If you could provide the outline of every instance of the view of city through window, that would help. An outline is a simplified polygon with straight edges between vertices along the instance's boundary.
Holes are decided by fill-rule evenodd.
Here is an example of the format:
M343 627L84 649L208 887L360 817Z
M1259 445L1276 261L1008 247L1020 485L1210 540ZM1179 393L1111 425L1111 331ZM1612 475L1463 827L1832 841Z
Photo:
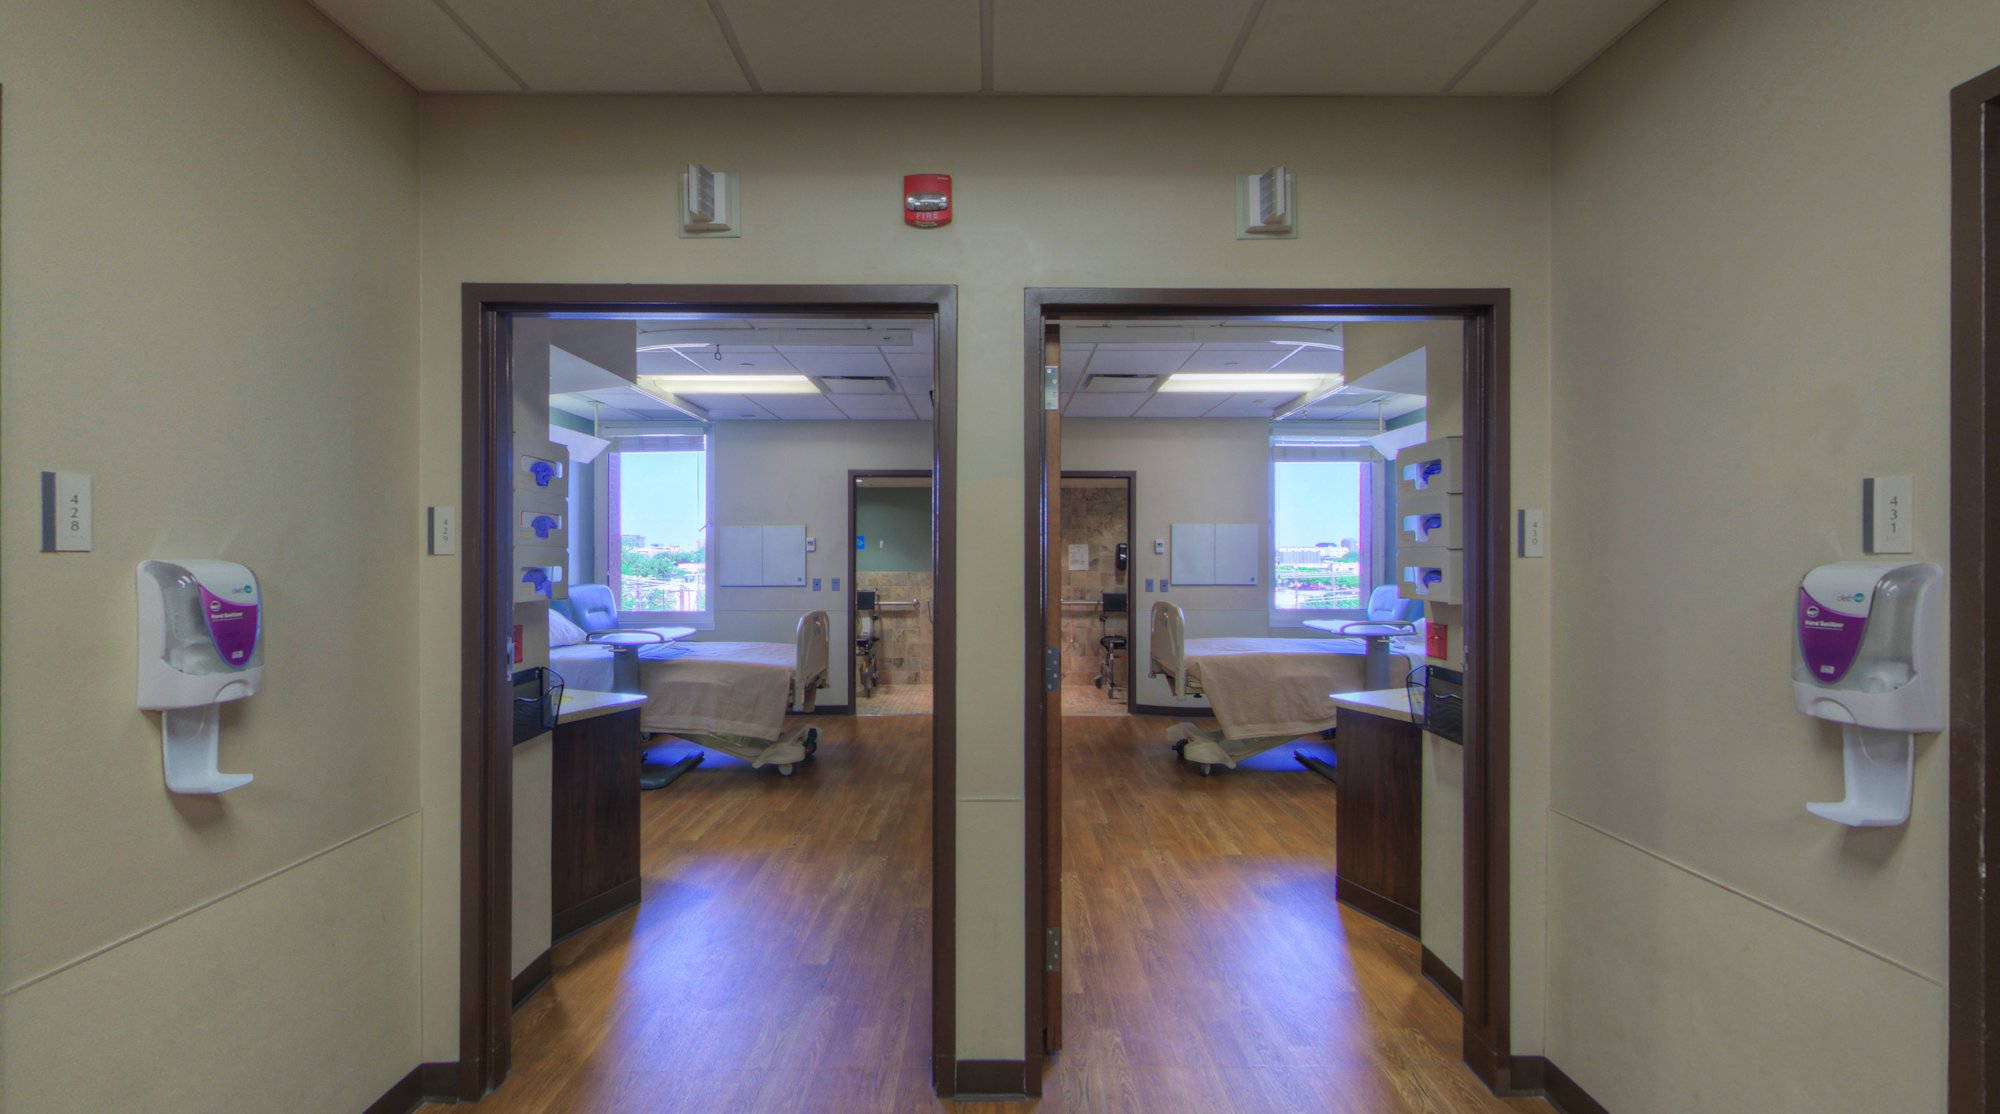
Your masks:
M616 455L613 494L618 550L618 605L622 612L699 612L707 610L706 454L700 452L624 452Z
M1363 527L1366 485L1372 465L1343 461L1281 461L1274 464L1274 503L1273 540L1275 548L1274 607L1281 610L1362 609L1366 569Z

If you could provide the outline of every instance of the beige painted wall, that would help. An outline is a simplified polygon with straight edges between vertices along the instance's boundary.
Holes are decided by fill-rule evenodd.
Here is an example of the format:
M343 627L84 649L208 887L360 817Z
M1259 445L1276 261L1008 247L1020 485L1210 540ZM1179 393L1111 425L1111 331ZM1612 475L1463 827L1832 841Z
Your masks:
M1615 1111L1941 1109L1944 1072L1946 740L1920 741L1912 819L1904 828L1852 832L1806 814L1804 803L1842 795L1838 730L1797 715L1788 694L1790 598L1806 569L1860 556L1859 482L1867 474L1913 473L1917 492L1916 558L1943 562L1947 548L1947 90L1995 63L2000 11L1990 0L1885 5L1859 0L1673 0L1557 98L1555 492L1549 563L1556 570L1554 675L1560 678L1551 809L1549 1056Z
M72 1110L80 1080L137 1109L198 1112L241 1107L246 1094L273 1110L352 1111L366 1106L419 1060L415 615L419 519L410 467L416 456L417 178L415 96L304 4L232 0L14 0L0 7L0 81L6 84L0 267L5 276L0 575L4 575L0 656L0 1011L6 1110ZM257 780L218 799L172 797L163 789L158 717L134 708L134 565L147 557L211 557L241 561L259 574L266 605L264 691L223 714L222 766ZM39 469L93 475L95 552L62 556L37 553Z
M984 880L959 892L959 1056L970 1059L1022 1056L1022 649L1021 289L1041 285L1496 286L1514 289L1515 488L1537 500L1547 485L1548 106L1531 100L959 100L928 103L924 127L908 126L909 103L879 100L433 97L422 101L424 219L420 493L426 501L450 501L458 490L459 290L464 281L957 283L960 299L959 876ZM436 561L422 566L422 673L426 835L426 1057L454 1052L456 815L458 568ZM1517 883L1515 1025L1522 1051L1540 1049L1541 863L1546 693L1546 580L1526 573L1516 579ZM736 240L679 240L672 225L676 172L692 159L741 173L746 235ZM1283 161L1299 177L1300 238L1255 244L1232 238L1232 178ZM904 228L894 207L901 174L924 169L955 174L955 224L929 233ZM1078 206L1076 198L1106 196L1119 204Z
M848 471L857 469L922 470L931 467L934 428L931 422L858 421L736 422L713 425L713 505L717 525L805 524L808 537L816 539L816 551L807 555L805 588L717 588L715 630L694 636L701 639L794 643L799 618L809 610L826 610L829 620L829 687L818 694L819 704L848 703L846 668L852 642L846 611L851 591L847 566L853 551L847 523ZM820 578L822 591L811 591L812 579ZM841 580L841 592L831 591L834 578Z

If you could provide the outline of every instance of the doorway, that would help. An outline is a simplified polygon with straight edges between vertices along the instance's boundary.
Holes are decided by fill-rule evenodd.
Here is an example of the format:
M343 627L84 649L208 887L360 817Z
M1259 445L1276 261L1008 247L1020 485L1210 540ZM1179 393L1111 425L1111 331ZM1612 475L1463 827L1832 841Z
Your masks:
M881 374L833 366L790 370L784 400L768 404L704 379L694 389L655 385L650 397L696 425L788 421L775 407L830 408L826 421L912 417L887 412L892 402L931 420L926 456L939 493L935 531L935 708L918 741L926 774L908 813L923 818L928 851L917 875L925 892L904 920L925 930L904 948L930 948L930 979L884 1005L897 1010L929 1001L930 1049L922 1056L942 1084L953 1062L955 705L953 694L956 291L953 287L468 285L464 288L463 537L461 924L459 1098L473 1101L503 1083L513 1061L513 980L518 947L514 885L522 859L537 849L515 847L515 739L519 706L514 684L519 568L516 531L528 529L514 495L523 463L516 431L516 330L521 322L666 322L697 329L756 318L762 327L797 332L801 348L824 348L823 330L854 327L925 337L920 353L912 336L862 343L885 368ZM670 627L693 628L695 642L707 634L697 613L735 586L785 595L767 618L806 645L804 612L847 616L845 604L827 607L838 587L810 584L816 565L792 569L820 535L835 540L840 523L791 541L798 522L760 511L755 523L709 518L704 528L732 528L714 568L683 539L606 537L600 556L628 548L652 563L627 575L627 586L655 603L614 591L614 600L647 611L675 611ZM736 363L727 373L754 377L778 370L757 365L784 357L752 339L737 352L729 340L707 337L658 343L654 357L687 363L685 348L698 345L711 364ZM816 764L832 765L824 753L817 759L724 773L766 773L770 785L809 792ZM633 440L631 451L695 451L676 440L692 431L606 430ZM814 710L814 678L794 670L789 735L799 712ZM529 588L552 598L548 584L572 578L553 556ZM529 516L536 531L559 529L569 514L552 506ZM546 449L539 479L545 486L566 467L562 454ZM608 360L633 361L634 345L621 342ZM684 377L726 374L706 365L679 369ZM742 400L741 414L709 401L709 395ZM821 594L802 609L793 597L818 588ZM809 466L773 481L797 484ZM849 635L842 628L825 641L844 647ZM784 764L804 776L780 783ZM744 734L732 728L713 732L719 740ZM890 347L909 351L901 366ZM761 550L745 541L754 529Z
M936 488L929 471L850 471L848 487L848 531L853 540L848 567L853 590L848 599L853 644L848 665L854 714L860 716L928 715L932 711L935 685L935 586L932 557Z
M1464 353L1458 389L1463 429L1463 558L1453 558L1463 617L1452 648L1463 668L1463 743L1462 886L1457 895L1463 909L1462 1018L1457 1025L1464 1060L1495 1094L1517 1090L1508 1042L1507 885L1507 295L1505 291L1030 290L1025 316L1028 473L1028 640L1035 681L1026 692L1030 975L1027 987L1030 1086L1039 1085L1048 1054L1064 1048L1061 963L1045 961L1062 951L1064 894L1063 763L1065 754L1060 629L1062 548L1065 398L1081 391L1066 379L1064 325L1087 321L1224 328L1239 323L1449 321ZM1186 544L1238 535L1229 525L1267 512L1258 508L1160 530L1159 548L1169 563L1158 594L1181 579L1168 547L1187 525ZM1319 398L1295 390L1277 407L1265 405L1264 391L1245 390L1242 402L1268 420L1294 417ZM1121 369L1108 372L1103 395L1133 392L1158 395L1164 375ZM1245 578L1287 576L1272 549L1272 568L1262 569L1265 532L1251 529ZM1340 576L1299 571L1314 556L1293 559L1293 594L1305 592L1304 582ZM1138 557L1154 560L1154 527L1141 525ZM1135 679L1156 671L1152 652L1134 652ZM1277 589L1272 580L1197 580L1195 584L1231 583ZM1324 554L1346 562L1341 538L1328 538ZM1135 625L1145 631L1152 620L1143 607ZM1380 548L1371 551L1379 567L1391 557ZM1201 374L1227 374L1238 369L1219 366ZM1106 397L1092 405L1120 406Z
M1063 715L1073 716L1121 716L1131 714L1137 700L1132 671L1133 568L1135 537L1133 532L1136 473L1128 471L1066 471L1062 473L1060 548L1063 554L1061 581Z

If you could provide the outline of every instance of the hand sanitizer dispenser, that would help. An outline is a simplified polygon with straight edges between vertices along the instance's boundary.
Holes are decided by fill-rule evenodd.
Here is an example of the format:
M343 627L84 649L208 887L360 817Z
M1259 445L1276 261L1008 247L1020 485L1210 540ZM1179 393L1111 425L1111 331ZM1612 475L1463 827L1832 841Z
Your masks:
M1938 565L1926 563L1845 562L1817 567L1806 575L1798 592L1793 662L1795 704L1799 712L1843 724L1844 800L1806 805L1811 813L1850 826L1888 826L1906 823L1911 805L1914 733L1942 731L1946 722L1945 674L1940 657L1944 629Z
M162 712L163 773L168 790L179 794L216 794L247 784L253 775L218 773L219 704L255 694L262 675L260 595L256 578L245 566L217 560L148 560L137 566L138 618L137 706Z

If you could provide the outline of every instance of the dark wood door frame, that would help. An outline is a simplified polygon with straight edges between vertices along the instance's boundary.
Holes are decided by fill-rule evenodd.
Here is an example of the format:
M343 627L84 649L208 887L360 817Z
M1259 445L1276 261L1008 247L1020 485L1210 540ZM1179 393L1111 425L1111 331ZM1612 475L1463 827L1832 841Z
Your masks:
M1051 863L1044 801L1053 771L1046 759L1045 698L1040 681L1045 615L1038 595L1045 545L1044 470L1060 420L1047 420L1043 407L1045 352L1050 327L1063 317L1273 317L1337 313L1388 319L1457 318L1465 322L1464 419L1466 477L1466 669L1464 1058L1467 1064L1497 1094L1538 1089L1535 1057L1516 1065L1510 1044L1509 641L1510 518L1509 291L1502 289L1131 289L1041 288L1026 291L1024 320L1026 657L1024 732L1027 977L1024 1043L1029 1093L1039 1094L1045 1062L1042 1025L1048 1008L1042 975L1047 886Z
M1948 993L1948 1107L1955 1114L2000 1111L2000 925L1993 906L1992 848L2000 848L1999 769L1990 752L1994 724L2000 720L2000 687L1989 639L2000 626L2000 434L2000 137L2000 68L1955 88L1951 96L1951 160L1950 613Z
M1127 498L1126 531L1125 535L1128 551L1127 586L1128 608L1127 612L1128 640L1128 685L1127 714L1137 714L1136 676L1129 650L1135 643L1132 634L1136 620L1132 609L1138 593L1131 590L1136 577L1132 576L1139 557L1136 538L1136 472L1111 470L1073 470L1065 469L1060 472L1060 479L1119 479L1124 481Z
M936 566L932 807L932 1060L939 1087L948 1087L955 1061L955 531L957 291L955 286L496 284L462 286L462 405L461 706L460 1053L456 1084L459 1098L476 1099L504 1082L511 1062L511 694L504 646L510 627L512 407L511 320L515 315L549 313L616 316L642 311L847 316L927 315L936 325L933 560Z
M940 506L937 483L931 472L923 470L893 469L850 469L847 475L847 539L846 543L848 592L845 606L848 620L849 644L846 648L848 706L849 714L859 714L854 638L857 620L855 594L858 589L858 559L854 539L858 534L857 508L858 480L864 478L930 478L932 553L935 562ZM939 571L934 562L932 570L934 590ZM935 633L933 629L935 655Z

